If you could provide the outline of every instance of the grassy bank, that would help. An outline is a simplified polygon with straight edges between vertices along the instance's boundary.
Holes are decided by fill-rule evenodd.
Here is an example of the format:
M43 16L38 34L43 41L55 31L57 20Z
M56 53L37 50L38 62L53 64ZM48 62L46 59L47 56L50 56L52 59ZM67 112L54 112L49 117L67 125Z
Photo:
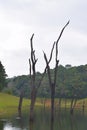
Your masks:
M18 105L19 101L19 97L14 96L3 93L0 93L0 117L3 116L8 116L9 114L9 116L15 113L17 113ZM23 99L23 105L22 109L24 110L29 109L30 100L26 99Z

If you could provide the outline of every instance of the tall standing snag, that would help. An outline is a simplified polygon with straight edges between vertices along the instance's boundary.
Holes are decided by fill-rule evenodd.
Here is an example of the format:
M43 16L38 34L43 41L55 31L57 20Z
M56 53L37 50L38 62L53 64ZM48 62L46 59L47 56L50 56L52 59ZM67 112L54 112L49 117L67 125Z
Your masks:
M33 40L34 34L33 34L30 40L31 54L30 58L29 59L29 66L30 70L29 68L30 75L31 87L31 98L30 111L30 121L33 121L34 119L34 108L36 99L37 91L40 86L44 76L45 72L44 70L44 74L43 72L42 76L40 80L36 86L36 64L38 60L37 58L36 60L35 54L35 50L33 48Z
M33 120L34 116L34 108L36 97L36 88L35 84L36 72L35 67L37 60L35 56L35 50L33 50L33 42L32 42L34 34L33 34L30 40L31 52L31 56L29 60L30 72L31 88L31 98L30 111L30 120Z
M57 73L59 60L58 59L58 43L61 37L64 30L69 23L69 20L66 25L65 25L61 31L61 32L56 42L55 41L52 47L49 60L48 60L46 55L44 51L44 57L46 64L47 73L48 73L49 84L51 91L51 121L54 121L54 104L55 90L56 85ZM53 52L54 50L54 46L55 48L55 65L54 74L54 78L53 81L51 75L50 70L50 65L49 65L52 59Z

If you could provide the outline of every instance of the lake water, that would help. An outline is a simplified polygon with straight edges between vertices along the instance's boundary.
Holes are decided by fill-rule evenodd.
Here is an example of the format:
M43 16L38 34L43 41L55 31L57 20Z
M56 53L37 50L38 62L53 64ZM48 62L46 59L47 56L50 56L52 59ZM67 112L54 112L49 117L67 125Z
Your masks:
M11 117L13 118L5 119L0 119L0 130L87 130L87 115L84 114L84 115L81 113L74 113L74 115L72 116L68 113L70 112L65 112L60 114L56 113L55 114L55 119L54 123L50 121L50 116L49 112L43 112L40 114L37 113L35 116L36 116L35 122L34 120L34 123L29 123L29 121L28 114L24 115L23 116L21 119L18 119L17 116Z

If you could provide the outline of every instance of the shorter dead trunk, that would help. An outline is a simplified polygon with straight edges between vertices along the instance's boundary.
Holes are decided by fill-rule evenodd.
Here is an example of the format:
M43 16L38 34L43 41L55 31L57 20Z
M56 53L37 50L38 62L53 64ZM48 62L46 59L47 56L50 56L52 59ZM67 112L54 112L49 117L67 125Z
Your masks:
M46 104L46 98L44 98L43 101L44 110L45 112Z
M77 100L77 99L72 98L71 102L70 113L71 114L73 115L75 106L76 106Z
M66 112L67 103L67 99L65 97L65 110Z
M21 117L22 108L22 104L23 100L24 92L25 91L21 90L19 101L18 110L18 116Z
M84 115L85 104L85 101L83 101L82 107L82 111Z
M60 97L59 99L58 108L59 114L61 111L61 104L62 98Z

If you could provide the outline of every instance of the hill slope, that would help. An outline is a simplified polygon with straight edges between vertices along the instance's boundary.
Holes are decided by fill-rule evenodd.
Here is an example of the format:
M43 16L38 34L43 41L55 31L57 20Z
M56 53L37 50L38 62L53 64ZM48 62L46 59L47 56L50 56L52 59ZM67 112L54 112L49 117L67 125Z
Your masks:
M4 116L9 115L10 117L11 114L16 113L17 113L17 111L19 99L18 97L14 96L8 94L0 93L0 117L2 115L6 115ZM29 100L28 99L24 99L23 102L23 109L24 109L28 108L29 104Z

